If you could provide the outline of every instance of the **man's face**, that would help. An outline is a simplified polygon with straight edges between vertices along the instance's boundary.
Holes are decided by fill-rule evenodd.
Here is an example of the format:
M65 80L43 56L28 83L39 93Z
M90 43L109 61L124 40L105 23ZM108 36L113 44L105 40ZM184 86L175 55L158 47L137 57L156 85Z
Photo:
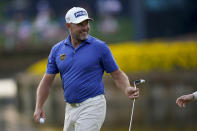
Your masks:
M69 30L74 40L75 39L79 41L82 41L87 39L88 35L90 29L89 20L86 20L78 24L72 24L71 22Z

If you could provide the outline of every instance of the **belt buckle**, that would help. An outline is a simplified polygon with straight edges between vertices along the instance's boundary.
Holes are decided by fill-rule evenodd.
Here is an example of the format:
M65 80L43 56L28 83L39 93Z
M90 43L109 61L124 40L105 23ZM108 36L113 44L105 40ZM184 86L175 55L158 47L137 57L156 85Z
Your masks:
M81 105L78 103L73 103L69 105L73 106L71 107L77 107Z

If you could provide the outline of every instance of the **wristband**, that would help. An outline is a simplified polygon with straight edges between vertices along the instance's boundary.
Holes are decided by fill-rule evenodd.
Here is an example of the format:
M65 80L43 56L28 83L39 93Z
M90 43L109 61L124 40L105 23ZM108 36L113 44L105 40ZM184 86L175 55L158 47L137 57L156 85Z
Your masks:
M197 100L197 91L193 93L195 101L196 100Z

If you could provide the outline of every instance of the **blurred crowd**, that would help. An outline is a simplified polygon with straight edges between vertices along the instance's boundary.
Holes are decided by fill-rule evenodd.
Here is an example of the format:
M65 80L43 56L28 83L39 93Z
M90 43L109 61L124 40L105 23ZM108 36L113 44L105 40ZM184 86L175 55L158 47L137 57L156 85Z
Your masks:
M64 14L59 14L55 13L55 9L51 7L49 1L45 0L41 0L36 2L36 14L28 17L28 11L31 6L27 4L25 4L26 0L17 0L16 2L12 2L12 5L18 5L16 6L10 6L12 7L7 6L4 8L17 8L10 13L5 13L3 17L7 17L9 19L3 18L3 21L0 21L0 49L3 49L7 51L12 50L24 50L31 47L35 48L36 47L52 45L63 39L68 35L66 29L65 25ZM118 22L114 16L120 13L122 9L122 6L119 0L98 0L95 5L96 5L98 16L101 20L97 27L99 32L105 33L112 34L117 31L118 27ZM86 8L92 15L92 10L88 6L81 4L76 6L82 6ZM4 9L4 12L9 12L11 9ZM11 5L9 2L7 5ZM64 7L67 8L69 7Z
M14 50L12 49L21 50L26 49L27 47L29 48L38 46L54 44L53 42L56 42L66 37L66 33L64 25L64 20L53 20L52 17L52 11L47 4L48 3L43 3L38 5L37 10L38 10L37 14L33 20L30 20L30 18L25 16L24 12L18 12L14 13L10 20L2 22L0 22L0 34L2 37L0 38L2 42L0 43L0 47L6 50Z

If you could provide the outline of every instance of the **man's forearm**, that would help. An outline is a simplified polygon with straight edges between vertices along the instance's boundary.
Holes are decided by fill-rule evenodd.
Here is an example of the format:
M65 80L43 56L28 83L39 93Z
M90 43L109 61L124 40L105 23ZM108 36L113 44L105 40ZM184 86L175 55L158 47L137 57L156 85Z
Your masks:
M50 88L54 79L55 76L53 75L45 75L41 81L39 85L37 90L36 103L36 109L44 107L43 106L43 105L45 102L49 94L50 90Z
M119 69L111 73L111 75L117 87L119 87L125 94L126 95L132 100L139 97L139 90L138 88L134 89L134 88L130 86L130 84L129 80L127 76L124 72Z
M48 86L47 88L43 86L39 86L37 90L36 105L36 109L44 107L43 106L43 105L47 98L49 94L49 90Z
M119 71L113 73L112 76L113 79L117 87L124 91L126 91L124 90L128 87L130 87L130 83L128 77L127 76L123 71L119 70Z

